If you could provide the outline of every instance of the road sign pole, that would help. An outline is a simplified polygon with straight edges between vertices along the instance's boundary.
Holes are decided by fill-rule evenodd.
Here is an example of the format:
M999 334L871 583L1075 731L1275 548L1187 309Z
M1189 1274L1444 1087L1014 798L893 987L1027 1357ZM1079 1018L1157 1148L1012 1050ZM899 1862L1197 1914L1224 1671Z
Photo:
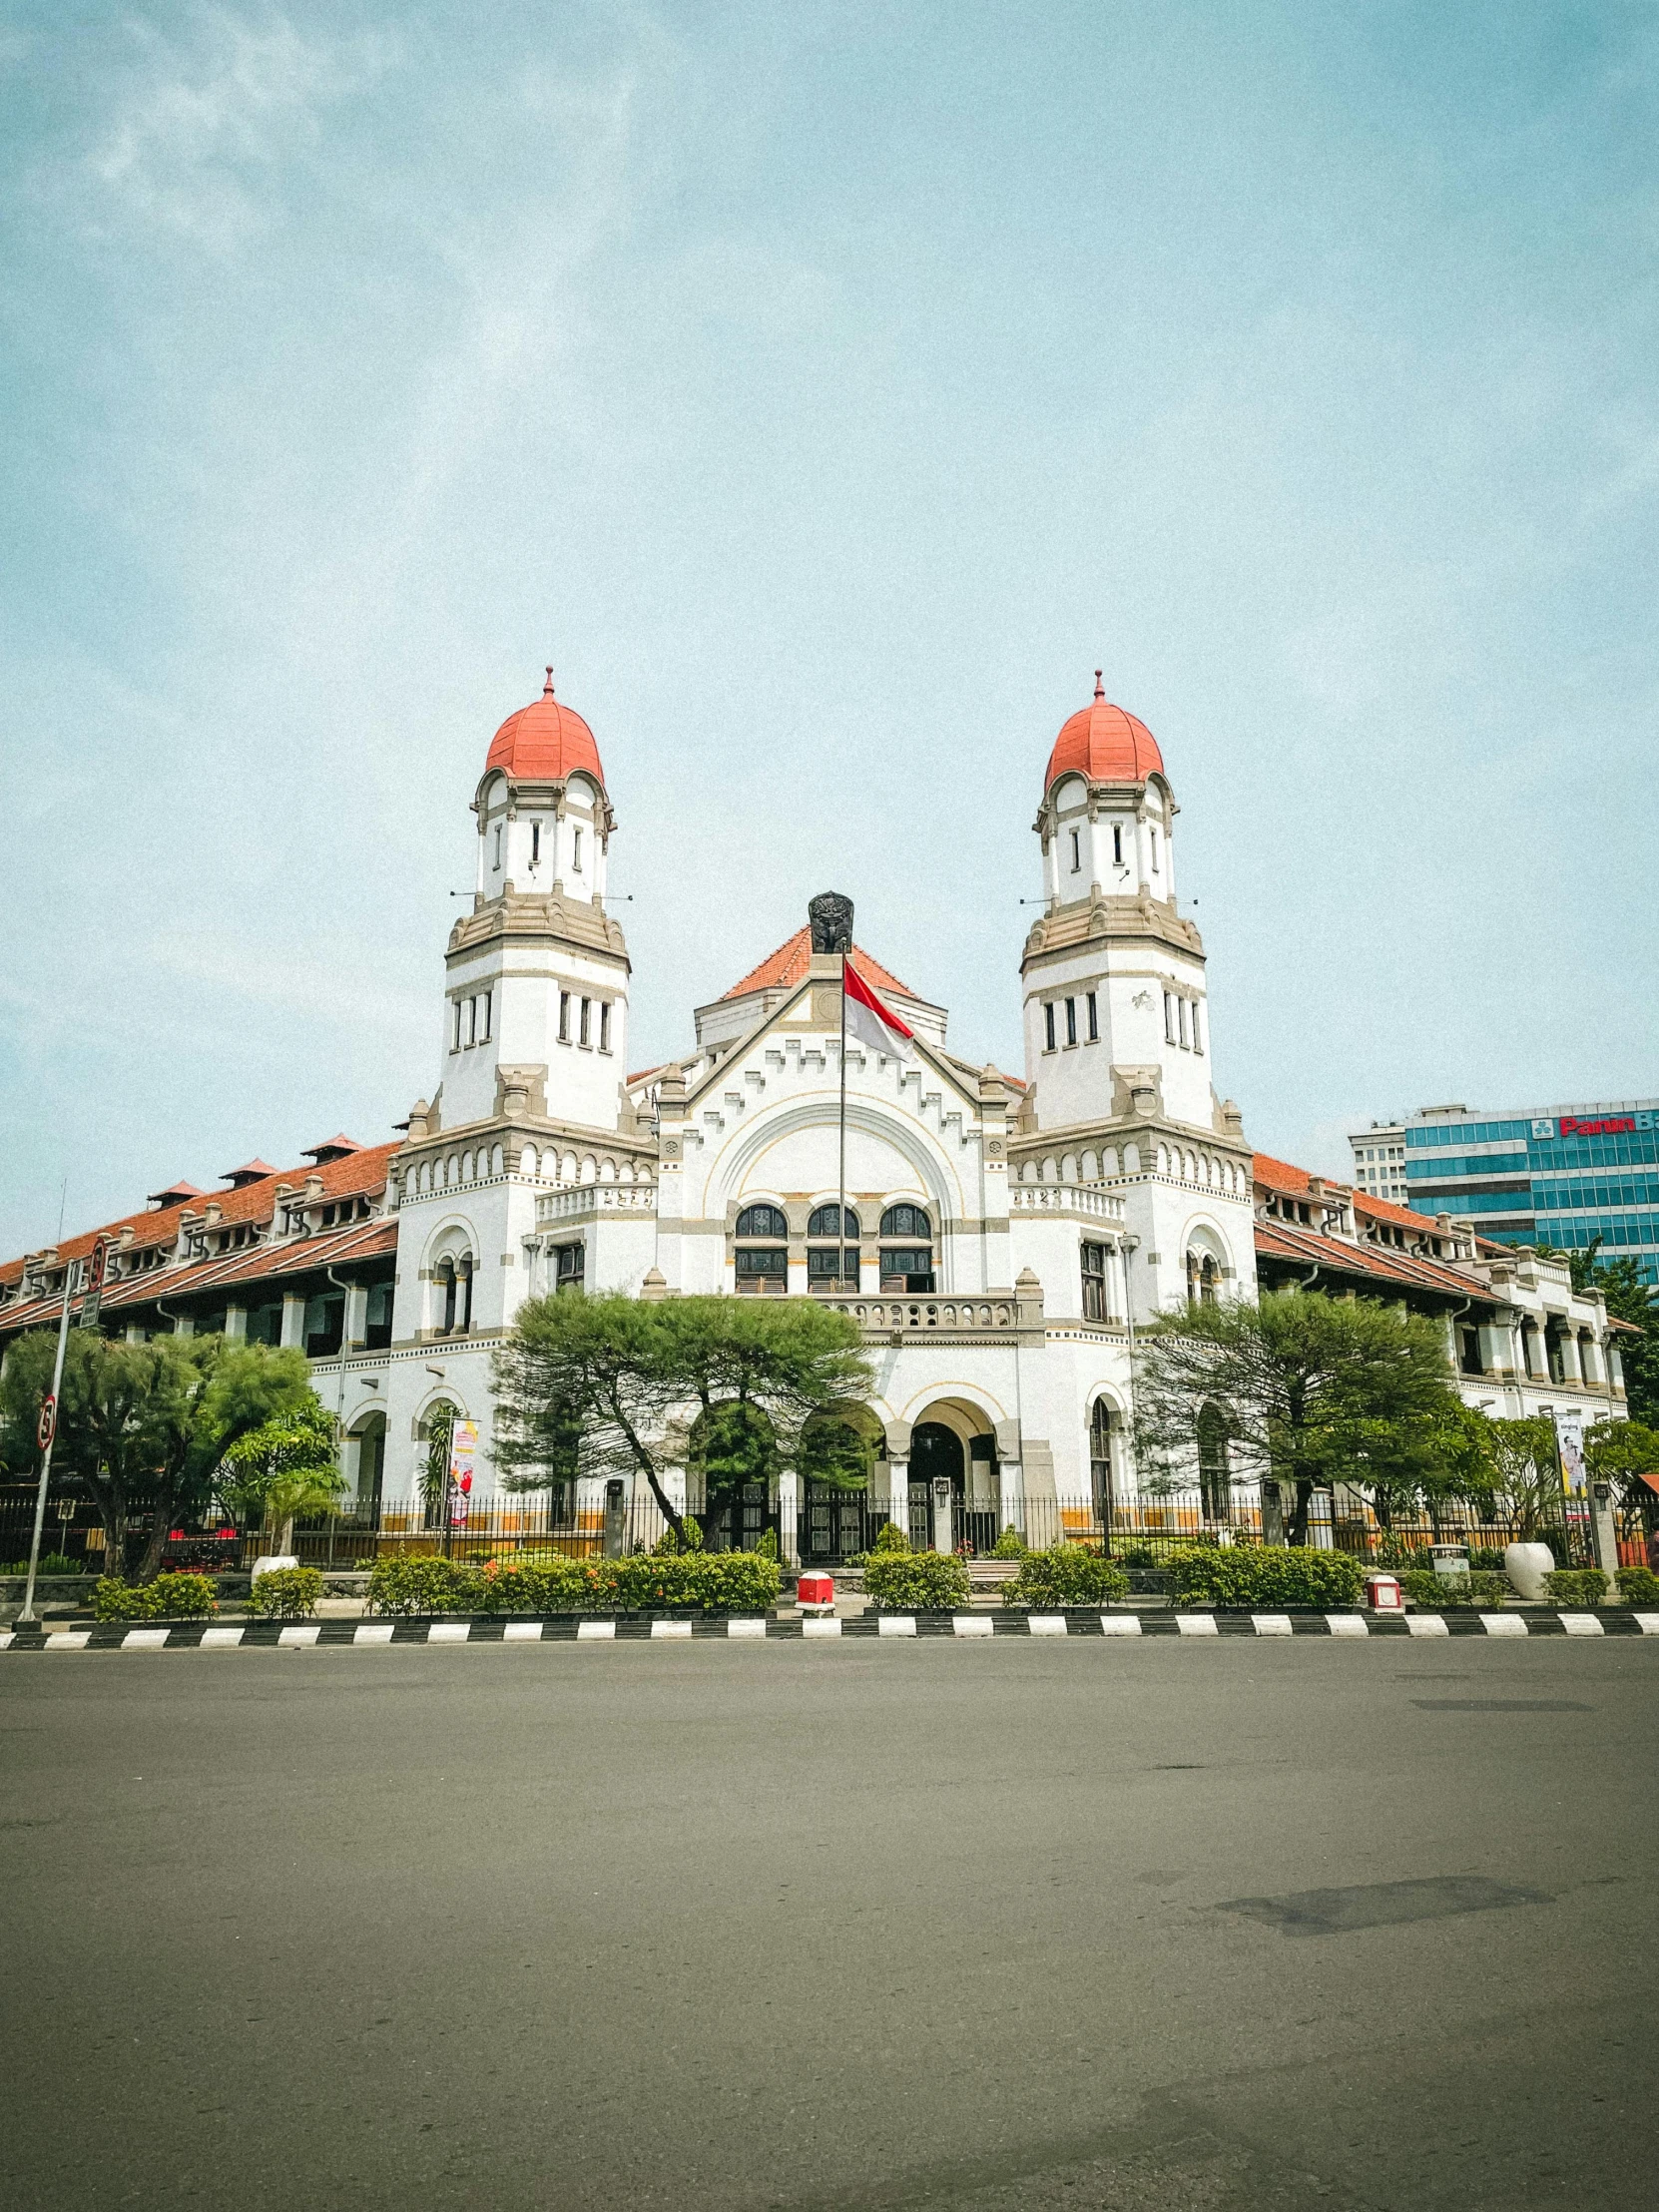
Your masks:
M53 1450L56 1435L58 1406L64 1366L74 1284L79 1264L70 1260L65 1267L64 1294L52 1386L47 1403L51 1413L51 1422L42 1440L43 1449L24 1599L17 1621L21 1624L33 1624L36 1618L33 1605ZM44 1406L42 1426L46 1426Z

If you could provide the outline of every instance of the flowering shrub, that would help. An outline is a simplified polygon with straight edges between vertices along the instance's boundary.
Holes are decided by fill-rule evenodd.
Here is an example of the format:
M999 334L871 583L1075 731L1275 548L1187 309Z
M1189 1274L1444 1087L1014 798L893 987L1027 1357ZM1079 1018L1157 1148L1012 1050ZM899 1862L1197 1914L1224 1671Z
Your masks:
M932 1551L906 1552L874 1550L867 1556L863 1571L864 1588L881 1611L950 1609L967 1604L970 1581L965 1563L953 1555Z
M1178 1604L1264 1609L1297 1606L1325 1609L1356 1606L1360 1599L1364 1580L1361 1562L1348 1554L1314 1547L1253 1546L1195 1546L1174 1552L1167 1562Z
M211 1615L217 1608L216 1585L207 1575L191 1572L158 1574L150 1583L130 1586L115 1577L101 1577L93 1591L93 1612L99 1621L193 1618Z
M711 1552L695 1550L680 1554L643 1554L628 1558L521 1560L512 1557L471 1564L433 1557L379 1560L370 1575L369 1600L373 1612L402 1616L443 1612L542 1613L677 1609L759 1611L776 1603L782 1579L778 1562L758 1552Z
M248 1610L265 1617L289 1620L306 1618L313 1614L323 1589L323 1575L317 1568L294 1567L269 1570L253 1580Z
M1003 1604L1049 1607L1088 1606L1109 1602L1128 1593L1129 1576L1117 1562L1075 1543L1059 1542L1043 1551L1025 1553L1018 1574L1002 1587Z

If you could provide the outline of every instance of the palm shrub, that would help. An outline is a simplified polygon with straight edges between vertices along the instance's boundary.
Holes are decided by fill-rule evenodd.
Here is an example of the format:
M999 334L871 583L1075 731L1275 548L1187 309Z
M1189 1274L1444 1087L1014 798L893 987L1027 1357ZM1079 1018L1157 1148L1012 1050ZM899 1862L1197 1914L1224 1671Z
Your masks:
M1359 1602L1363 1586L1362 1564L1350 1554L1311 1547L1249 1546L1193 1546L1174 1551L1167 1562L1178 1604L1265 1609L1293 1606L1323 1609L1351 1607Z
M1128 1594L1129 1576L1117 1562L1075 1542L1059 1542L1042 1551L1025 1552L1018 1575L1002 1587L1002 1602L1007 1605L1056 1607L1101 1605Z
M966 1604L969 1594L969 1577L965 1562L953 1555L934 1551L884 1550L878 1547L866 1559L863 1576L865 1590L881 1611L952 1609Z

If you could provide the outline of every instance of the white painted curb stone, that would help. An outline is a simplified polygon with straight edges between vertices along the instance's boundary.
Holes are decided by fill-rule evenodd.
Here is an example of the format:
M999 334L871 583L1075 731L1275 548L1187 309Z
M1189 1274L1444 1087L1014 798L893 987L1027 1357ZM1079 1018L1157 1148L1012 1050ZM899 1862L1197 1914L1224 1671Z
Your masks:
M309 1648L317 1643L320 1633L320 1624L300 1624L286 1627L280 1630L277 1640L278 1647L293 1648Z
M121 1648L125 1650L152 1650L164 1648L168 1642L171 1630L165 1627L157 1628L136 1628L129 1630L123 1639Z
M984 1615L954 1614L952 1618L953 1633L958 1637L989 1637L994 1633L992 1620Z
M1289 1614L1253 1614L1252 1619L1257 1637L1289 1637L1293 1635L1293 1627Z
M1177 1617L1178 1633L1183 1636L1219 1636L1219 1626L1214 1616L1209 1614L1192 1615L1180 1613Z
M90 1631L61 1631L48 1634L45 1643L45 1650L81 1650L86 1648L90 1639Z
M877 1620L877 1634L883 1637L916 1637L917 1625L913 1616L891 1615L881 1614Z
M388 1646L393 1640L394 1622L358 1624L353 1632L353 1644L359 1646Z
M1069 1630L1064 1615L1049 1616L1032 1614L1028 1618L1028 1633L1033 1636L1065 1636Z
M689 1640L692 1633L692 1623L688 1620L659 1620L651 1622L650 1632L652 1640Z
M9 1649L15 1640L15 1634L11 1631L0 1631L0 1650Z
M1527 1621L1519 1615L1484 1612L1479 1616L1482 1628L1486 1635L1496 1637L1525 1637L1528 1633Z
M1333 1637L1366 1638L1370 1633L1369 1623L1362 1615L1340 1613L1326 1615L1330 1632Z
M834 1616L806 1616L803 1620L803 1633L806 1638L825 1637L838 1638L841 1633L841 1620Z
M581 1620L577 1625L577 1640L615 1640L616 1624L613 1619Z
M1422 1615L1407 1613L1405 1617L1405 1624L1409 1635L1417 1637L1446 1637L1449 1633L1445 1619L1439 1615Z
M241 1645L246 1630L241 1626L211 1626L204 1631L198 1649L233 1649Z
M1143 1633L1140 1618L1134 1615L1104 1615L1100 1616L1102 1634L1107 1637L1138 1637Z
M734 1618L727 1622L727 1632L730 1639L766 1639L766 1624L765 1619Z
M470 1624L466 1621L453 1622L432 1622L426 1634L428 1643L458 1643L469 1641Z
M1641 1634L1659 1635L1659 1613L1640 1612L1633 1615Z
M539 1621L509 1621L504 1626L502 1641L541 1641L543 1636L543 1622Z
M1570 1636L1602 1636L1605 1632L1602 1622L1595 1615L1586 1613L1563 1613L1557 1615L1565 1632Z

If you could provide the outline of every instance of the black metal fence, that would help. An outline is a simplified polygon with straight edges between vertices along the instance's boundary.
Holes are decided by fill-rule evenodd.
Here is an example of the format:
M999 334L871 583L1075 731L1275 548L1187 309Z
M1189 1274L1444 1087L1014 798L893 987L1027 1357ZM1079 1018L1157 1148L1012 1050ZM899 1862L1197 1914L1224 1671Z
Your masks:
M595 1556L654 1549L668 1533L663 1511L643 1485L610 1502L569 1485L549 1492L487 1495L450 1503L424 1496L384 1500L295 1526L291 1546L302 1562L342 1571L368 1568L381 1557L439 1554L473 1560L516 1552L530 1558ZM1178 1548L1195 1543L1258 1543L1265 1539L1260 1505L1235 1496L1224 1513L1200 1494L1025 1497L987 1505L956 1492L950 1506L950 1546L964 1556L986 1556L1011 1520L1031 1549L1067 1540L1103 1547L1127 1566L1156 1566ZM1385 1525L1350 1492L1315 1493L1305 1540L1386 1568L1426 1562L1433 1543L1465 1544L1475 1565L1500 1565L1503 1546L1519 1537L1547 1541L1563 1565L1588 1565L1593 1551L1587 1515L1572 1501L1525 1523L1450 1504L1436 1515L1393 1516ZM863 1492L807 1484L795 1514L795 1550L802 1564L842 1564L869 1551L883 1525L895 1518L912 1544L929 1547L935 1540L934 1500L925 1486L912 1486L899 1514L880 1479ZM777 1489L761 1482L693 1510L709 1549L791 1549ZM249 1566L267 1541L261 1531L213 1517L171 1531L163 1563L221 1570ZM93 1574L108 1571L104 1528L88 1499L61 1495L48 1500L42 1554ZM28 1555L35 1503L33 1485L0 1485L0 1570L20 1570ZM126 1568L134 1567L149 1533L148 1507L133 1508ZM1642 1564L1646 1553L1641 1526L1620 1529L1622 1563Z

